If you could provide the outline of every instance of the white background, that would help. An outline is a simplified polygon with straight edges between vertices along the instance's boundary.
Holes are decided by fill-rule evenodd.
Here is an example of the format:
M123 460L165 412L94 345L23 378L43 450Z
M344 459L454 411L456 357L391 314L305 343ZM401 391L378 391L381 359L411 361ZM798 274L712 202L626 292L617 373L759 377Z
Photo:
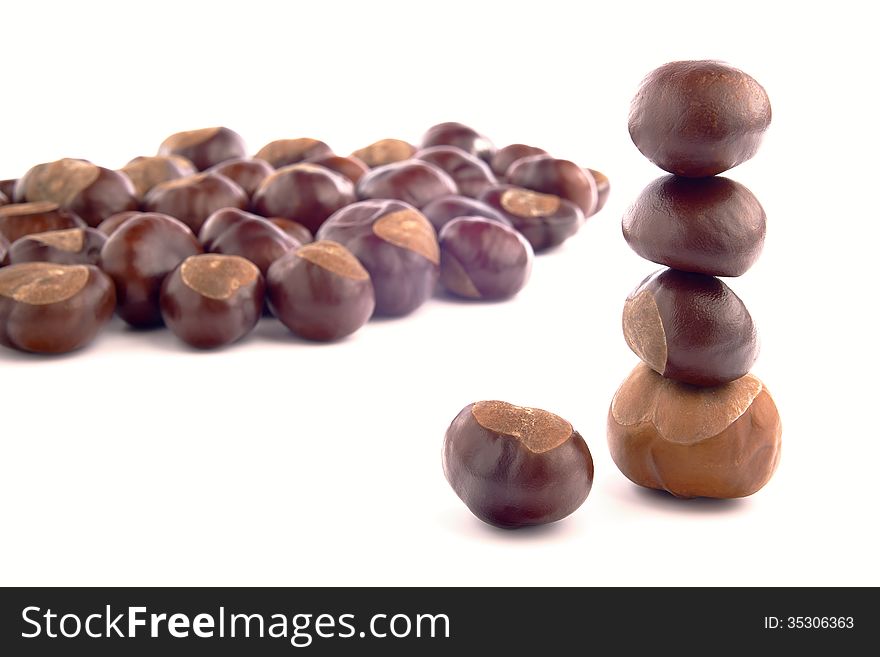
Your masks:
M734 3L436 2L249 2L13 3L1 11L0 178L18 176L35 163L72 155L117 168L135 155L150 154L171 131L223 124L240 131L254 151L274 137L321 137L342 154L384 136L415 140L431 123L458 119L483 130L500 145L519 140L608 173L613 187L609 205L563 248L538 258L528 287L509 304L477 305L433 300L409 318L373 322L343 343L322 346L300 342L271 320L240 345L212 353L193 353L166 331L134 333L117 321L86 351L57 359L0 352L0 580L3 584L248 585L878 584L878 473L876 272L878 168L875 23L859 8L871 3ZM743 278L728 281L746 303L759 327L763 349L755 370L774 395L784 422L782 463L772 482L752 498L738 501L681 501L635 488L612 465L605 442L606 409L615 390L637 361L620 336L620 310L627 293L656 267L632 254L620 235L620 214L645 184L660 174L631 144L626 128L628 105L644 73L671 59L721 58L747 71L768 89L774 122L756 158L728 174L751 188L767 210L769 232L763 257ZM488 397L542 407L568 418L585 437L597 462L594 489L583 507L568 519L546 528L515 532L496 530L478 522L445 483L439 462L444 428L466 403Z

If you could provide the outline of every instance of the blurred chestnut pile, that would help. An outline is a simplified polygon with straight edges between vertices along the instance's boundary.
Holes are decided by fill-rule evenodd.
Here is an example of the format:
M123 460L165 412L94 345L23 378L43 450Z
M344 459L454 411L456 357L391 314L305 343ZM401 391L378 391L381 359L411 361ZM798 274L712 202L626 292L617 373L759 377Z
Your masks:
M623 332L628 345L642 361L614 395L608 418L608 440L615 463L627 477L638 485L667 491L678 497L734 498L750 495L766 485L778 464L782 428L776 406L763 383L749 372L758 354L758 335L746 306L719 277L736 277L746 272L758 258L764 244L766 218L761 205L745 186L717 175L753 157L771 120L771 106L764 88L744 72L715 61L685 61L666 64L647 75L631 105L629 131L639 151L670 174L649 184L623 217L623 235L638 255L668 267L647 277L627 298L623 312Z
M154 156L136 157L118 171L70 158L35 166L17 180L0 180L0 344L35 353L61 353L86 345L115 312L132 327L167 326L183 341L200 348L219 347L244 337L267 311L275 314L293 333L311 340L335 340L358 330L373 314L403 317L434 294L438 279L450 294L468 299L493 300L513 297L529 279L533 254L560 245L605 204L610 184L603 174L554 157L539 148L518 144L496 149L486 137L459 122L430 127L418 148L400 139L383 139L346 156L336 155L325 142L309 138L283 139L266 144L251 159L241 136L224 126L171 134Z

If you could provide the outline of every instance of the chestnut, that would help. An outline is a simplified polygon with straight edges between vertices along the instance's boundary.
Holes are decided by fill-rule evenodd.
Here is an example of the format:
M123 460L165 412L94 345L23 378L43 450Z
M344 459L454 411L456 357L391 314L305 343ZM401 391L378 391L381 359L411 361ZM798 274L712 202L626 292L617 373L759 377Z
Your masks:
M622 223L624 237L632 249L643 258L680 270L718 276L738 276L746 272L758 258L762 250L766 231L766 217L761 204L745 186L725 177L691 178L664 175L648 185L624 215Z
M7 257L8 249L10 245L7 239L0 233L0 267L6 266L7 262Z
M273 262L290 250L298 248L301 244L280 228L263 218L235 209L230 208L215 212L204 225L199 237L204 249L209 252L243 257L254 263L264 276Z
M748 160L756 153L772 117L770 101L764 88L745 72L718 61L677 61L666 64L647 74L631 104L629 118L629 132L634 143L641 153L657 166L672 174L689 177L704 177L719 174Z
M71 228L27 235L19 239L10 246L8 253L8 260L10 264L39 261L70 265L77 264L98 265L101 250L107 238L104 234L92 228Z
M0 234L11 243L26 235L70 228L85 227L85 222L72 212L61 208L56 203L45 201L30 203L15 203L0 207Z
M299 163L314 158L326 155L332 155L332 149L322 141L310 138L298 138L294 139L284 139L272 141L257 152L254 158L266 161L273 167L277 169L293 164Z
M225 127L213 127L175 133L164 140L159 148L158 155L176 155L184 157L191 162L199 171L203 171L215 165L227 160L245 157L247 149L243 139L237 132Z
M14 191L17 183L17 179L5 179L0 181L0 194L4 195L8 202L12 202L14 198Z
M145 213L128 220L109 237L102 250L101 257L101 267L114 281L117 293L117 314L132 327L143 328L162 325L159 300L161 286L165 277L189 256L202 253L202 248L190 229L176 218L157 213Z
M242 257L230 255L202 254L187 257L162 283L160 295L161 314L165 323L178 338L196 348L206 349L219 347L237 341L252 331L261 317L264 301L264 282L259 270L253 263Z
M757 333L751 317L743 302L720 280L714 277L668 269L654 273L645 279L627 298L623 312L623 330L627 345L649 366L663 376L694 385L711 386L729 382L745 375L757 357L759 349Z
M133 159L120 169L132 182L135 188L137 197L141 200L147 192L160 183L196 174L195 166L186 158L176 155L168 156L141 156Z
M137 211L126 211L124 212L115 214L110 216L99 224L96 229L100 232L109 237L114 232L122 225L132 218L144 214L143 212Z
M439 249L435 233L430 223L420 212L407 203L398 200L380 199L355 203L338 211L327 220L315 236L319 240L330 240L338 242L350 250L370 274L375 294L375 313L391 317L407 315L423 304L433 293L439 273Z
M325 240L311 243L288 252L271 265L267 278L269 308L293 333L307 339L321 341L337 340L356 331L368 321L374 311L375 303L374 291L368 272L348 249L336 242Z
M594 467L590 451L585 441L569 422L554 414L541 409L517 406L503 401L479 401L463 408L446 431L443 448L443 471L452 488L474 515L486 523L504 528L516 528L555 522L574 512L586 499L592 486Z
M89 343L112 316L116 298L113 283L99 268L89 265L63 265L45 262L29 262L0 268L0 344L23 351L48 354L66 353L77 349Z
M215 172L204 172L199 174L162 183L153 188L146 196L143 203L143 209L148 212L166 214L178 219L189 227L194 233L198 232L205 221L213 212L222 208L231 207L242 209L248 206L248 197L242 188L225 176Z
M387 138L375 142L363 148L357 150L352 153L352 156L365 163L368 167L373 168L396 162L407 160L413 156L417 149L411 144L403 140Z
M455 218L465 216L486 218L508 226L513 226L512 221L504 216L498 211L481 201L468 197L456 195L450 195L435 199L422 208L422 212L428 219L438 234L447 223Z
M353 156L346 157L331 154L310 159L309 162L317 165L322 166L342 175L355 183L370 169L364 162Z
M612 458L623 474L637 485L667 491L677 497L739 498L754 494L767 483L777 467L781 446L781 421L774 401L761 381L751 374L717 387L700 387L683 384L661 376L645 365L640 363L623 383L614 396L608 415L608 440Z
M491 168L495 175L503 178L507 175L507 171L513 163L523 158L536 155L547 155L548 153L544 149L524 144L511 144L500 149L495 153L491 160Z
M436 198L458 193L457 185L448 174L435 165L419 160L407 160L377 167L361 178L357 185L357 194L359 199L394 199L403 201L418 208L422 207Z
M284 218L276 217L270 217L266 220L276 226L303 245L314 241L314 237L312 232L302 224L296 221Z
M253 198L253 208L257 213L266 217L279 217L292 219L302 224L314 233L331 214L355 200L354 184L342 175L323 167L310 163L300 163L280 168L263 181Z
M591 174L569 160L556 159L548 155L537 155L520 159L513 163L507 172L507 181L511 184L547 194L552 194L568 200L580 208L585 217L593 215L598 204L598 192L596 183Z
M584 220L583 214L577 206L567 200L551 194L545 194L512 185L502 185L485 191L479 199L500 213L529 241L536 253L559 245L577 232Z
M586 170L593 178L596 184L597 190L597 202L596 206L592 212L592 214L598 213L605 205L608 199L610 192L610 182L607 175L597 170L588 168Z
M525 238L516 230L497 222L479 217L458 217L447 224L438 235L441 259L440 280L446 290L458 296L471 299L490 300L506 299L518 293L528 280L532 268L533 249Z
M30 202L47 201L55 203L79 216L90 226L96 226L107 217L119 212L138 209L138 200L134 186L125 174L98 166L84 160L67 158L32 167L16 184L15 197L18 202Z
M489 167L485 162L454 146L435 146L418 151L413 158L433 164L447 173L455 182L460 194L464 196L475 198L488 188L497 185L497 180Z
M249 198L253 196L256 190L263 181L275 170L268 162L258 159L237 158L223 162L212 167L207 171L222 174L240 186Z
M489 139L472 128L461 123L455 122L445 122L433 126L427 130L422 139L421 144L422 149L438 145L455 146L470 154L475 156L486 162L490 162L495 153L495 147Z
M0 192L0 206L6 205L10 203L10 199L1 191Z

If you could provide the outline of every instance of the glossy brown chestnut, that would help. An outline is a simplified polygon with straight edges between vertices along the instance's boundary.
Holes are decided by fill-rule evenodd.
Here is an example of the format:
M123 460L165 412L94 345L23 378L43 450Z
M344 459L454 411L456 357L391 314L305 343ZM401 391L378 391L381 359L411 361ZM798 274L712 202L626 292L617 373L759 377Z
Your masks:
M491 161L491 167L496 176L505 177L509 168L512 164L520 159L536 155L547 155L548 153L543 149L536 147L523 144L511 144L500 149L496 152Z
M441 260L440 280L446 290L460 297L483 300L497 300L512 297L524 287L530 275L533 257L533 249L525 238L516 230L491 220L479 217L459 217L448 223L440 232L439 241Z
M274 217L270 217L266 219L284 232L295 239L302 245L313 242L315 237L310 230L300 223L296 221L284 218Z
M314 158L332 154L332 149L322 141L310 138L297 138L295 139L283 139L270 142L258 151L254 158L266 161L273 167L277 169L293 164L299 163Z
M769 127L772 115L770 101L764 88L750 76L742 71L717 61L677 61L660 66L646 76L631 104L629 119L629 131L634 143L644 156L661 168L676 175L690 177L704 177L719 174L750 159L758 150L765 130Z
M0 181L0 194L2 194L7 198L7 202L12 202L14 198L14 191L17 183L17 179L5 179Z
M26 235L56 230L61 230L70 228L85 227L85 223L74 213L59 207L57 203L47 202L36 202L34 203L15 203L0 207L0 234L11 243Z
M122 225L132 218L143 214L145 214L139 211L125 211L127 212L118 213L109 217L99 224L96 229L100 232L109 237L114 232Z
M464 216L485 218L513 227L512 221L504 216L498 211L481 201L468 197L456 195L450 195L435 199L422 208L422 212L428 219L438 234L447 223L456 218Z
M358 202L343 208L328 219L318 232L317 239L336 241L348 248L369 272L374 289L376 302L375 311L378 315L393 316L407 315L423 304L433 293L439 273L439 249L435 233L430 223L420 212L405 202L385 199Z
M494 155L496 150L492 142L486 137L470 127L458 122L445 122L433 126L427 130L422 139L421 144L421 149L442 145L455 146L489 163Z
M751 317L743 302L721 281L714 277L668 269L653 274L644 280L627 298L623 312L623 331L628 346L650 367L667 378L695 385L710 386L726 383L741 377L747 373L757 357L759 349L757 333Z
M183 157L175 155L167 156L141 156L133 159L119 170L130 178L135 188L137 197L141 200L147 192L160 183L196 174L196 168L190 161Z
M515 528L554 522L571 514L586 500L592 485L594 469L590 450L581 435L564 418L540 409L516 406L502 401L480 401L465 407L452 422L446 432L443 449L443 468L447 479L454 491L479 519L489 524L504 528Z
M440 197L458 193L457 186L452 178L437 166L420 160L409 160L376 167L358 181L357 188L358 199L393 199L400 200L419 208Z
M274 172L274 168L265 160L257 159L238 158L232 160L228 160L212 167L208 171L218 173L225 176L240 186L249 198L253 196L256 190L265 179Z
M348 249L336 242L325 240L311 243L285 254L270 267L267 281L269 308L293 333L310 340L327 341L339 339L353 333L366 323L373 313L375 305L374 291L368 272Z
M160 296L161 314L165 323L177 337L191 346L204 349L215 348L237 341L252 331L261 317L264 301L264 280L256 266L245 258L228 255L205 254L188 257L163 281Z
M199 171L203 171L215 165L227 160L245 157L247 149L243 138L237 133L230 129L223 127L212 127L176 133L165 139L160 146L158 155L179 155L190 161Z
M678 497L738 498L753 494L767 483L777 467L781 446L781 421L772 398L760 380L750 374L727 384L715 387L698 387L680 383L661 376L643 364L639 364L623 383L613 398L608 416L608 440L613 460L624 475L638 485L666 491Z
M417 149L411 144L402 140L389 138L380 140L353 152L352 156L365 163L368 167L373 168L396 162L407 160L412 158Z
M0 268L0 344L23 351L50 354L70 352L89 343L112 316L115 305L115 290L112 282L98 267L87 265L63 265L41 262L31 262Z
M603 173L594 169L585 169L593 178L596 184L597 190L597 204L592 214L598 213L605 205L610 194L610 182L607 176Z
M569 160L558 159L547 155L538 155L520 159L513 163L507 172L507 180L511 184L547 194L555 195L570 201L580 208L586 218L594 213L598 203L598 191L596 183L591 174Z
M488 165L478 158L454 146L436 146L423 149L417 152L414 158L433 164L448 174L455 182L460 194L464 196L475 198L488 188L497 185L497 180Z
M761 204L745 186L724 177L690 178L663 176L648 185L624 215L622 223L624 237L631 248L643 258L681 270L719 276L738 276L746 272L758 258L762 250L766 231L766 217Z
M578 231L584 220L583 214L577 206L567 200L551 194L545 194L512 185L501 185L486 191L479 199L502 214L529 242L536 253L559 245Z
M214 212L222 208L230 207L245 209L248 204L248 197L242 188L228 178L216 172L204 172L197 175L170 181L157 185L145 197L143 207L145 211L170 215L186 224L194 233L198 233L206 219Z
M97 265L100 259L100 252L107 238L104 234L92 228L71 228L40 233L24 236L10 246L7 259L11 265L26 262L47 262L71 265L76 264Z
M101 267L114 281L117 294L117 314L131 326L143 328L161 325L162 321L159 299L162 282L187 257L202 253L202 248L190 229L184 224L173 217L156 213L146 213L132 218L121 226L109 237L102 250L101 257Z
M342 175L355 183L370 169L364 162L353 156L346 157L335 155L325 155L308 160L312 163L321 166L322 166Z
M98 166L84 160L65 158L54 162L38 165L30 169L18 182L15 189L15 197L18 202L33 202L46 201L55 203L79 216L90 226L96 226L107 217L119 212L138 209L138 200L134 186L125 174Z
M286 253L301 246L299 242L272 223L261 217L233 209L224 209L214 214L205 224L199 236L205 250L214 253L243 257L255 264L264 276L273 262ZM236 220L230 220L232 213L242 213Z
M253 198L253 207L256 212L266 217L279 217L292 219L305 225L313 234L332 213L355 201L354 184L342 175L323 167L310 163L300 163L280 168L268 177L259 187Z

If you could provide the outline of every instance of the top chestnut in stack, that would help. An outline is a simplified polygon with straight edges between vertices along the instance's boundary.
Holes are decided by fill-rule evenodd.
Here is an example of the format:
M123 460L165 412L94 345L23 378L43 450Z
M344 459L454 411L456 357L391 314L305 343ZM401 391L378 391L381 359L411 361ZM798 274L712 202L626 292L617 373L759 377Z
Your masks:
M746 73L716 61L685 61L666 64L647 75L631 105L629 128L634 143L649 160L671 173L650 183L623 216L623 234L630 247L643 258L670 267L646 278L629 296L623 310L623 332L628 345L643 361L617 391L608 416L608 435L613 459L625 475L639 485L665 490L679 497L743 497L758 491L774 473L779 457L781 426L776 408L761 381L748 373L758 354L758 338L751 316L740 299L717 276L740 276L760 257L767 223L762 206L745 186L717 175L753 157L772 116L766 91Z

